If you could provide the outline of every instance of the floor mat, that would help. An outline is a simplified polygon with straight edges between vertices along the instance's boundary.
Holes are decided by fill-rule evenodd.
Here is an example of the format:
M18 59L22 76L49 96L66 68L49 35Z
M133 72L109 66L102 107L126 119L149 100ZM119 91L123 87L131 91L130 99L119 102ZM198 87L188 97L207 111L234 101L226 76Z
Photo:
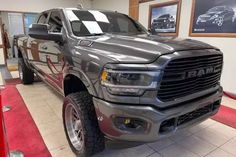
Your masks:
M3 104L6 105L10 105L12 108L12 110L8 112L5 112L4 115L7 131L7 135L9 143L10 150L19 150L23 152L25 156L26 157L51 157L51 156L33 120L25 104L18 91L14 85L6 85L6 89L1 92Z
M236 110L222 105L220 108L219 112L215 115L212 119L224 124L227 125L236 129Z

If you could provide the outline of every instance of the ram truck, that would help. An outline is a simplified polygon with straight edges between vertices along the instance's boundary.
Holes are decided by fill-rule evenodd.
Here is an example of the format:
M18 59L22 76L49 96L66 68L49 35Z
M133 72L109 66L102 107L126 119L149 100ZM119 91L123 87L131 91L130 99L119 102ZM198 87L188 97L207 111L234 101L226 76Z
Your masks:
M175 18L169 14L165 14L158 17L159 18L154 19L151 26L153 30L160 29L166 29L175 28L176 24L175 22Z
M59 8L41 12L35 24L31 25L28 36L20 37L18 41L19 61L19 73L23 84L32 84L36 75L53 88L64 97L63 112L63 120L65 133L71 148L78 157L87 157L102 151L107 141L126 143L145 143L152 142L174 135L179 131L195 125L216 114L220 106L222 97L222 89L220 82L223 60L222 52L217 48L195 40L163 37L150 34L142 25L128 16L117 12L79 9L75 8Z

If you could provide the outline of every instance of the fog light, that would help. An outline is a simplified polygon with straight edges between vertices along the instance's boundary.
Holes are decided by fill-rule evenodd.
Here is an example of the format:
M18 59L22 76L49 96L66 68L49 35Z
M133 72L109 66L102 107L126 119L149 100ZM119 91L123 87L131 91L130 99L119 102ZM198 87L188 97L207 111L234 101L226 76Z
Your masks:
M131 121L128 117L126 120L125 118L125 123L126 125L130 124Z
M145 130L147 130L148 125L146 124L148 123L143 120L137 118L121 117L115 117L113 121L114 121L115 126L119 129L123 131L132 132L132 133L139 132L145 132Z

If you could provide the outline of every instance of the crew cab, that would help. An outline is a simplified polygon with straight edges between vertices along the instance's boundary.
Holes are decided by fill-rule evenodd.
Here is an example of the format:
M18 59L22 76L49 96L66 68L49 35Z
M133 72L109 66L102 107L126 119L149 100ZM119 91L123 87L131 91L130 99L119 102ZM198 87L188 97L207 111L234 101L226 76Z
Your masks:
M42 12L36 22L29 30L29 36L20 37L18 41L20 78L24 84L33 84L35 74L64 97L63 110L63 120L65 133L72 150L77 156L86 157L102 151L105 147L105 141L132 143L142 143L153 142L170 136L181 130L188 128L201 122L216 114L220 106L223 91L220 83L223 61L222 51L215 47L195 40L163 37L150 34L141 24L124 14L108 11L88 10L73 8L59 8Z

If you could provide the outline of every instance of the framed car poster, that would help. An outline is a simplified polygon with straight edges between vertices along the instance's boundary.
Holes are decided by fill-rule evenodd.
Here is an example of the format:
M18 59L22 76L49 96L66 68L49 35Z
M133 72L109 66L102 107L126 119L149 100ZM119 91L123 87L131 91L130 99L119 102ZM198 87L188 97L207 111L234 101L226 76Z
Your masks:
M192 13L191 20L189 36L210 37L236 37L236 0L193 0Z
M174 0L176 1L171 1L169 2L151 5L150 4L149 13L149 29L152 33L153 34L157 34L163 36L178 36L179 30L180 13L181 7L181 0Z

